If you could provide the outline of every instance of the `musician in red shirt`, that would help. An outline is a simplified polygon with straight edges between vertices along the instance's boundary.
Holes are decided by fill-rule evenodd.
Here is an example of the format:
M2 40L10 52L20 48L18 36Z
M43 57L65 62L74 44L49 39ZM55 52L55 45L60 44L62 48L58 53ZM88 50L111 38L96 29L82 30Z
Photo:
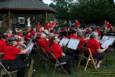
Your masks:
M73 59L69 56L65 55L65 54L62 49L60 45L58 43L59 41L57 37L53 37L50 39L49 52L51 53L56 57L51 58L53 62L54 61L57 59L61 62L66 62L66 65L65 63L64 67L67 71L68 73L72 73L72 60L70 59Z
M41 47L45 49L45 51L48 51L49 41L44 33L43 32L38 40L37 38L37 44Z
M80 27L80 23L77 19L75 22L75 26L79 28Z
M113 30L113 26L112 25L109 21L105 20L104 23L105 28L108 32L109 31Z
M87 48L90 48L91 51L93 56L97 61L97 68L99 68L102 62L103 56L103 52L108 48L103 49L102 50L99 42L97 38L99 36L94 33L91 34L93 35L91 35L89 40L87 42Z
M50 51L54 54L57 59L60 58L65 55L61 47L58 43L57 38L56 40L53 36L52 42L50 42Z
M78 47L78 49L82 49L86 43L86 39L85 38L81 32L77 32L78 38L80 41Z
M27 42L31 39L32 35L29 31L25 36L25 41Z
M36 29L38 32L41 27L41 23L39 21L36 25Z
M8 43L4 50L4 54L3 52L4 56L2 58L2 62L5 67L9 70L12 70L17 69L18 70L17 75L17 77L24 77L25 73L26 65L22 60L23 59L18 58L18 55L21 54L26 54L29 49L30 48L24 49L26 50L22 50L20 49L15 47L16 43L17 44L15 39L13 38L9 39L8 38Z
M77 34L75 30L71 30L70 32L71 32L69 36L67 36L71 39L78 39L78 38Z
M1 32L0 34L0 53L2 54L3 53L6 46L6 42L5 37Z
M48 21L45 25L45 29L49 30L50 28L50 23Z

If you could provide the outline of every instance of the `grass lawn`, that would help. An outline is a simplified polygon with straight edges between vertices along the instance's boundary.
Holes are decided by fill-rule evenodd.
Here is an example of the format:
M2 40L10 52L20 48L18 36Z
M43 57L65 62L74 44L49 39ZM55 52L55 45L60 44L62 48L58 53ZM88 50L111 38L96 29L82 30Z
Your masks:
M95 68L88 67L86 72L85 70L84 72L84 66L80 66L79 68L77 67L74 68L74 73L72 74L67 74L63 73L60 69L60 72L58 69L55 73L55 75L52 75L53 67L53 65L51 69L50 67L50 70L46 71L43 65L44 63L39 62L36 60L35 59L36 65L35 66L36 70L34 74L34 77L115 77L115 50L114 52L108 53L107 52L104 58L103 63L101 67L102 68L100 68L97 70L93 69Z

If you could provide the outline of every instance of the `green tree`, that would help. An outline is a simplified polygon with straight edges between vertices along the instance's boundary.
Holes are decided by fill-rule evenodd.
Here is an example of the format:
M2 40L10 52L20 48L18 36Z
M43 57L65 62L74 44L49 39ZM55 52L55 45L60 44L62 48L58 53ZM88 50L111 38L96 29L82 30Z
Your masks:
M74 15L72 16L79 19L84 23L100 23L98 24L103 23L104 18L105 19L109 19L110 21L112 16L112 20L115 16L113 18L113 13L115 13L113 6L113 4L112 6L109 0L78 0L78 3L76 3L76 6L72 7L71 11L71 15Z
M70 19L71 16L70 16L71 2L74 0L51 0L55 2L55 4L50 4L51 8L52 7L57 11L56 16L57 19L62 19L62 20L66 19Z
M56 14L56 18L59 19L75 19L73 20L77 19L81 21L83 23L89 24L92 23L98 24L102 24L105 19L106 19L114 23L115 21L115 9L114 0L76 0L76 2L73 2L73 0L52 0L56 3L52 5L52 3L50 6L56 9L57 13Z

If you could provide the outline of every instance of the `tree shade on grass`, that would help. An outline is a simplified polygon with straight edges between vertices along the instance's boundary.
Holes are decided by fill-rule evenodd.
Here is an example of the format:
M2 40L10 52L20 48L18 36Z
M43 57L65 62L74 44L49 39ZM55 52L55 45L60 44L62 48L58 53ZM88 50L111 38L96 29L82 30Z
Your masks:
M55 74L55 77L114 77L115 75L115 68L114 70L115 66L115 55L114 57L115 53L115 52L110 52L112 53L107 54L109 53L106 53L103 63L101 67L102 68L97 69L99 70L94 70L94 69L89 67L86 72L85 70L84 72L84 66L80 66L79 68L75 67L74 69L74 73L69 75L70 74L66 74L58 70L57 71ZM42 66L41 63L38 62L38 59L36 59L37 61L36 60L37 63L35 67L37 68L35 73L34 76L35 77L52 77L53 64L49 65L51 66L50 70L46 72L42 63Z

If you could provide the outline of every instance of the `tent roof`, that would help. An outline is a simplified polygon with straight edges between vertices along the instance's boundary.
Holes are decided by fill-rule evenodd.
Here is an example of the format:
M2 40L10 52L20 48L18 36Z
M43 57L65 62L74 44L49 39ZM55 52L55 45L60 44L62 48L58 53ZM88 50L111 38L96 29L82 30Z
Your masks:
M55 13L56 11L52 8L48 6L48 5L43 3L42 1L38 0L0 0L0 10L4 11L8 11L9 10L15 12L20 12L18 11L22 12L20 11L25 12L42 12Z

